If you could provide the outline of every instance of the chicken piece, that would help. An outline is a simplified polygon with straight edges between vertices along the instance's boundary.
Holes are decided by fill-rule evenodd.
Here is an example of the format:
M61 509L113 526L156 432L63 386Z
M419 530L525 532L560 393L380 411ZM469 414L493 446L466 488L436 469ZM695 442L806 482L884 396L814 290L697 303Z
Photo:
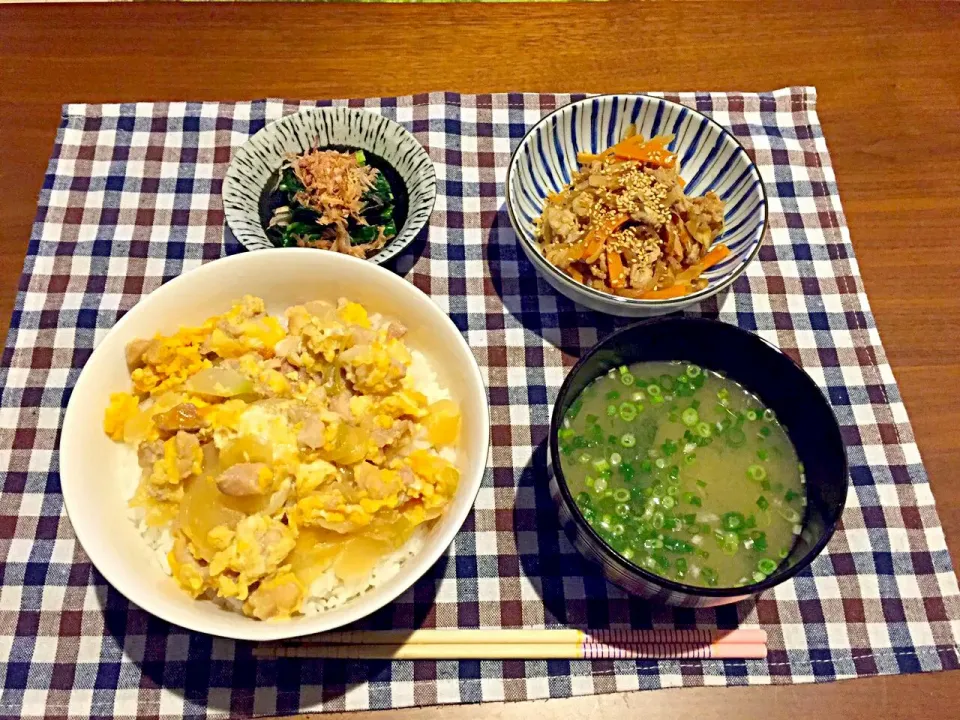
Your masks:
M164 445L162 441L156 440L157 441L142 442L138 449L138 460L139 464L142 469L152 469L155 463L163 458L164 450Z
M288 618L299 610L306 594L304 586L295 574L290 570L288 565L276 573L262 580L258 586L249 596L243 607L244 614L262 620Z
M354 467L354 479L358 487L366 493L368 497L361 500L359 504L368 510L367 499L380 500L391 498L396 498L399 493L403 491L403 482L398 472L379 468L368 462L364 462Z
M352 394L348 391L343 391L333 398L330 402L330 410L338 415L347 422L352 422L354 419L351 409L351 402Z
M149 348L154 344L155 340L141 339L135 339L127 344L125 351L125 357L128 370L132 371L143 367L146 363L144 355Z
M399 339L407 334L408 330L403 324L395 320L391 320L387 328L387 337L394 339Z
M221 493L234 497L241 497L265 494L272 484L273 475L269 467L263 463L256 463L244 462L232 465L221 473L217 478L217 486Z
M198 408L192 403L180 403L169 410L155 416L154 421L158 429L164 434L169 436L181 431L190 432L197 432L209 426L207 421L199 415Z
M312 449L317 449L323 446L325 441L325 425L316 414L311 413L307 415L303 422L303 427L298 434L297 439L298 443Z
M197 436L183 431L178 431L174 439L174 446L176 454L176 467L180 477L184 479L201 471L203 456Z

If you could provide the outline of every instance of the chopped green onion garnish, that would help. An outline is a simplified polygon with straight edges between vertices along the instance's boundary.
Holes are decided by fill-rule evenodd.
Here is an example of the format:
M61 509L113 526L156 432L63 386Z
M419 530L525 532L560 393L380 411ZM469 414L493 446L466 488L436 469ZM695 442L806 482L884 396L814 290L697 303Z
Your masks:
M691 407L684 410L681 415L681 419L684 425L691 427L697 424L699 420L699 414L697 410Z
M699 421L696 425L695 429L698 435L703 438L707 438L711 437L712 433L712 429L709 423L703 421Z
M610 466L616 467L620 465L622 460L622 456L619 453L613 452L610 457Z
M764 420L771 421L775 420L776 416L773 410L768 408L764 411L763 416Z
M748 478L756 482L759 482L763 480L767 477L767 472L761 465L751 465L746 471Z
M638 412L636 406L629 402L624 402L619 405L618 412L620 418L626 422L632 422L636 417Z
M757 451L757 455L758 459L762 461L766 461L769 455L766 449L761 448Z
M748 410L746 414L746 418L750 421L756 421L758 418L757 413L753 410Z
M605 398L606 400L610 401L614 400L619 399L620 395L619 391L613 390L606 393Z
M595 492L599 494L604 492L607 487L607 480L602 477L594 479L594 488Z
M617 408L614 404L607 405L606 413L608 417L614 417L617 413Z
M702 507L702 500L699 495L691 492L687 492L683 494L683 500L688 504L697 507Z
M631 448L635 446L636 442L636 437L631 433L624 433L620 438L620 442L623 447L627 448Z
M774 560L767 558L760 559L757 564L757 570L767 576L773 573L777 569L777 564Z
M765 497L761 495L756 499L756 505L762 510L767 510L769 506L769 503Z
M620 377L621 383L628 386L633 386L635 379L633 375L629 373L622 373Z
M675 501L674 497L668 495L661 499L661 506L666 510L672 509L675 505Z
M699 366L690 364L686 368L685 373L688 378L695 378L701 374L702 370Z
M630 495L629 491L624 488L620 488L615 490L613 494L614 499L619 503L624 503L630 499Z
M660 386L656 384L649 384L646 389L647 394L652 398L658 397L662 396L662 392Z
M737 530L743 527L745 522L745 518L743 514L739 512L733 511L724 514L721 519L724 529L731 531Z

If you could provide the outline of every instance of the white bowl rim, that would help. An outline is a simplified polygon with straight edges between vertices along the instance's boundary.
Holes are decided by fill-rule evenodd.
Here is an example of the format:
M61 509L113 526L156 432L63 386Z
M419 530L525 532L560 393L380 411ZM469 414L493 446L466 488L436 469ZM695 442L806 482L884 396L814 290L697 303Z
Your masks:
M530 250L542 256L542 251L527 239L519 229L521 225L514 214L511 198L511 180L520 150L533 132L553 116L571 107L594 101L625 97L638 97L683 109L701 117L731 140L744 155L758 180L762 202L763 216L759 240L749 254L723 279L700 290L678 298L642 300L613 295L599 291L585 284L579 283L560 271L550 263L545 261L546 271L574 292L583 292L593 299L623 307L668 309L674 307L678 310L721 292L735 281L758 254L769 226L768 221L769 209L765 184L756 164L736 137L719 123L697 109L669 99L644 93L608 93L588 96L561 106L540 118L523 136L512 154L505 181L505 202L510 220L518 239Z
M411 230L410 237L401 242L395 242L408 226L410 220L409 213L404 225L399 228L397 236L374 255L364 260L373 264L380 265L390 262L410 247L423 230L429 227L430 220L436 207L438 184L436 167L427 149L410 130L397 120L367 108L335 105L318 105L297 110L265 123L257 132L247 138L232 154L224 176L221 198L229 185L237 183L236 161L241 151L247 152L246 148L257 137L266 134L268 130L279 123L286 121L293 122L290 118L333 110L346 110L356 114L365 113L382 118L389 125L396 126L401 135L408 136L423 152L427 159L430 176L430 210L415 232ZM243 233L237 231L230 222L237 211L224 205L224 222L239 244L248 252L258 252L271 249L295 249L293 248L258 248L248 247ZM264 240L270 242L264 230Z
M354 600L367 598L367 603L353 603L337 609L341 617L332 624L323 624L324 612L309 616L299 616L283 622L264 622L251 619L244 628L228 635L215 632L189 619L185 621L151 609L150 592L144 585L121 580L101 566L86 550L93 522L71 512L72 499L79 488L65 479L72 474L69 464L70 453L63 453L64 444L70 442L72 425L80 421L76 407L71 400L77 394L73 391L63 419L60 442L57 448L60 460L61 493L65 510L77 540L91 563L117 591L138 607L167 622L192 631L243 641L267 641L287 639L324 632L352 623L378 611L415 585L436 563L453 542L474 506L489 462L490 443L489 394L478 364L469 345L449 316L441 310L429 296L411 283L406 283L414 290L424 296L440 324L446 324L458 339L467 355L474 360L469 366L479 387L484 389L479 426L489 428L482 442L482 470L475 479L468 499L447 532L435 542L429 543L406 562L424 563L420 572L411 577L408 584L397 586L394 592L384 592L381 586L371 589ZM176 292L188 282L194 282L211 272L210 267L222 267L263 258L262 253L280 253L293 257L297 254L317 257L315 250L308 248L276 248L253 253L244 252L210 261L177 276L140 299L101 339L87 360L74 385L74 390L83 383L86 369L97 357L107 337L129 322L137 306L148 298L162 297ZM368 261L341 254L330 254L348 263L358 263L372 272L399 282L407 282L403 277Z

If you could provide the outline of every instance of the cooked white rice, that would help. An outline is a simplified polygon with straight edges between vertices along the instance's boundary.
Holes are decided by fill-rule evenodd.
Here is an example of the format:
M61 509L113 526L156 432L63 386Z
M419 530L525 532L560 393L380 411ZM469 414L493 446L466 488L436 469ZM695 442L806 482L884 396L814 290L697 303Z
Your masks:
M417 528L408 540L397 550L382 557L374 566L366 577L347 584L340 580L331 568L311 583L302 608L304 615L313 615L338 607L393 578L400 570L405 561L419 552L424 547L431 523L425 523ZM173 538L169 527L157 528L149 527L145 520L145 511L141 508L129 508L129 517L153 552L154 557L161 568L168 575L173 575L167 557L173 546ZM440 385L436 373L421 351L411 350L412 362L408 372L409 381L414 388L425 395L430 403L451 397L449 391ZM129 479L126 489L128 499L132 498L138 486L140 473L136 452L131 449L126 460L130 467L124 473ZM447 447L441 450L439 455L456 464L457 456L455 449ZM240 612L240 602L217 599L217 603ZM427 443L420 439L414 445L428 447Z

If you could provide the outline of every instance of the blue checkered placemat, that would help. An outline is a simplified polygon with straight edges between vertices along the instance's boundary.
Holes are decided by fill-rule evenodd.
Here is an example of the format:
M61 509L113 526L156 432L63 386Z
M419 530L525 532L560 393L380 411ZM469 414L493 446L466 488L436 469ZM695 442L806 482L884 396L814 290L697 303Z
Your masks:
M107 585L78 546L62 507L57 453L58 431L69 392L92 348L122 313L163 282L205 261L242 250L224 235L220 190L231 153L264 124L309 102L151 103L66 106L40 199L0 373L0 466L4 470L0 510L0 676L4 680L0 716L179 715L251 715L553 697L672 686L790 683L958 668L958 587L918 450L863 289L810 87L762 94L680 94L671 97L709 114L736 135L758 164L769 194L770 230L758 258L729 292L698 310L756 332L799 360L832 401L849 448L852 487L841 527L823 555L798 577L753 601L709 611L674 610L650 605L608 584L562 535L547 489L546 441L551 403L570 364L622 321L579 309L540 280L519 249L504 208L503 183L512 148L537 118L572 99L566 95L461 95L445 93L350 102L396 119L418 136L436 165L440 191L428 233L395 267L451 315L472 346L490 388L493 460L474 509L449 552L414 588L364 623L365 627L764 627L770 635L770 656L765 661L333 662L253 658L252 645L193 634L149 616Z

